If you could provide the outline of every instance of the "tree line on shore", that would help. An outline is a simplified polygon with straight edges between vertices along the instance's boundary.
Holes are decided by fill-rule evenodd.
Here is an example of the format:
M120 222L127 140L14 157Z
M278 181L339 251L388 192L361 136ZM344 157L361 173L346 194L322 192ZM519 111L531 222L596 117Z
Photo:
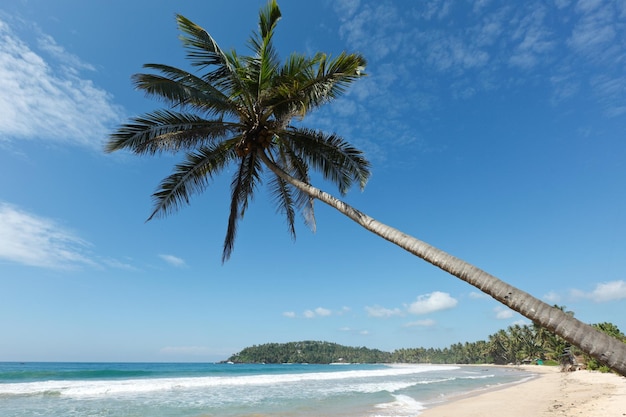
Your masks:
M227 362L240 363L305 363L318 364L341 363L420 363L453 364L500 364L535 363L539 361L564 365L573 363L577 363L591 369L609 370L595 359L585 355L562 338L536 325L520 325L516 324L490 335L487 339L474 342L457 343L445 348L404 348L389 352L363 347L350 347L323 341L307 341L283 343L270 343L248 347L230 357ZM615 324L605 322L592 326L626 343L626 337Z

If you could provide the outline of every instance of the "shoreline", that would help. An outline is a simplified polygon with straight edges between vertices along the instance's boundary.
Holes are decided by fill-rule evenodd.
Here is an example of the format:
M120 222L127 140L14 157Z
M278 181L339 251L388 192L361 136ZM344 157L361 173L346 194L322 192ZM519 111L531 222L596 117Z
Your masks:
M530 365L507 366L512 369L521 369L529 372L529 379L515 384L463 394L440 403L431 403L420 413L418 417L448 417L452 416L479 417L494 415L510 417L548 416L622 417L626 415L626 378L614 374L589 371L561 372L559 367Z

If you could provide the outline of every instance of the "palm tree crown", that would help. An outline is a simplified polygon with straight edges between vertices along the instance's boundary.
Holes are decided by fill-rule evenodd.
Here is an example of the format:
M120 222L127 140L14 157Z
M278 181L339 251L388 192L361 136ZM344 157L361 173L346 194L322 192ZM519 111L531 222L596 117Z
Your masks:
M176 166L172 174L163 180L154 194L155 207L149 219L170 213L189 201L191 195L204 191L212 178L232 163L237 166L231 185L231 204L222 260L228 260L233 250L238 221L242 218L255 191L263 179L263 164L269 162L300 181L309 184L310 168L319 170L324 177L337 185L342 195L356 182L363 188L369 177L369 163L360 151L336 135L294 125L294 119L301 119L310 111L341 95L348 85L363 75L366 60L358 54L343 53L333 58L320 52L310 57L293 52L282 64L271 40L281 13L275 0L271 0L259 13L259 27L249 40L251 56L238 56L235 51L225 52L205 30L182 15L176 16L181 39L191 65L199 70L196 74L171 66L159 64L143 65L157 74L135 74L132 79L137 88L168 103L171 107L134 118L111 135L106 147L107 152L126 149L137 154L153 154L163 152L186 152L185 160ZM307 224L314 229L313 198L288 183L275 173L270 172L269 186L279 209L286 216L290 233L295 238L295 212L300 209Z
M293 53L281 64L271 40L281 14L275 0L270 0L260 13L259 28L249 41L253 55L240 57L233 51L225 53L207 32L183 16L177 16L182 41L192 65L200 70L200 75L166 65L154 64L144 65L158 74L138 74L132 79L138 88L165 101L171 107L134 118L112 134L105 150L110 152L124 148L138 154L185 151L187 156L161 184L154 194L155 208L150 217L168 214L190 200L191 195L205 190L211 179L233 163L237 168L232 178L230 211L222 259L227 260L232 253L238 222L243 216L254 193L264 178L263 168L269 168L269 185L279 209L285 214L291 234L295 237L295 213L298 209L304 214L305 222L314 228L313 203L316 199L332 207L369 231L479 289L503 304L564 339L580 347L582 351L626 376L626 344L584 323L488 273L427 243L376 220L310 184L309 169L319 170L325 178L335 183L343 195L356 181L363 189L369 176L369 164L360 151L335 135L294 125L294 119L301 119L309 112L343 93L349 84L361 76L366 61L359 55L343 53L334 58L318 53L311 57Z

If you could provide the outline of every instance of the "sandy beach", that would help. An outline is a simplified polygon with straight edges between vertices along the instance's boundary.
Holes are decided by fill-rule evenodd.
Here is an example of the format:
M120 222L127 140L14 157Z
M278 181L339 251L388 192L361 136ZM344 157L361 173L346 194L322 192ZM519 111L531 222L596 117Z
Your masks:
M617 417L626 416L626 378L613 374L585 371L563 372L557 367L535 366L523 366L521 368L540 375L527 382L450 401L426 410L419 417L486 417L490 416L509 417L554 416L599 417Z

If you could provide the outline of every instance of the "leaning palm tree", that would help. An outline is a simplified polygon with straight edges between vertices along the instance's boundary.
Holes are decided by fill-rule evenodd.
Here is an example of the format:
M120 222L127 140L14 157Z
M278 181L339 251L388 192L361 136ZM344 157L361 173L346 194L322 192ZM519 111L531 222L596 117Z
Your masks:
M369 164L361 152L337 135L303 127L299 123L308 113L342 94L350 84L364 75L365 59L358 54L343 53L335 57L320 53L310 56L293 53L281 64L272 40L281 13L275 0L270 0L260 13L258 30L250 38L251 55L243 56L222 50L206 31L185 17L177 16L182 42L192 66L198 68L199 74L159 63L144 65L153 72L133 76L135 87L168 103L171 107L134 118L111 135L106 147L107 152L125 149L140 155L185 152L185 159L161 183L154 195L155 207L149 219L169 214L188 202L191 196L206 190L212 178L232 166L236 166L231 185L231 202L222 260L227 261L233 252L238 223L242 219L257 188L266 180L279 209L286 217L290 233L295 237L295 217L299 210L310 227L315 228L313 203L316 199L333 207L368 230L476 287L529 319L579 346L585 352L626 376L626 344L608 336L487 273L428 244L381 223L310 184L310 172L312 168L337 185L342 196L355 182L363 189L369 177Z

